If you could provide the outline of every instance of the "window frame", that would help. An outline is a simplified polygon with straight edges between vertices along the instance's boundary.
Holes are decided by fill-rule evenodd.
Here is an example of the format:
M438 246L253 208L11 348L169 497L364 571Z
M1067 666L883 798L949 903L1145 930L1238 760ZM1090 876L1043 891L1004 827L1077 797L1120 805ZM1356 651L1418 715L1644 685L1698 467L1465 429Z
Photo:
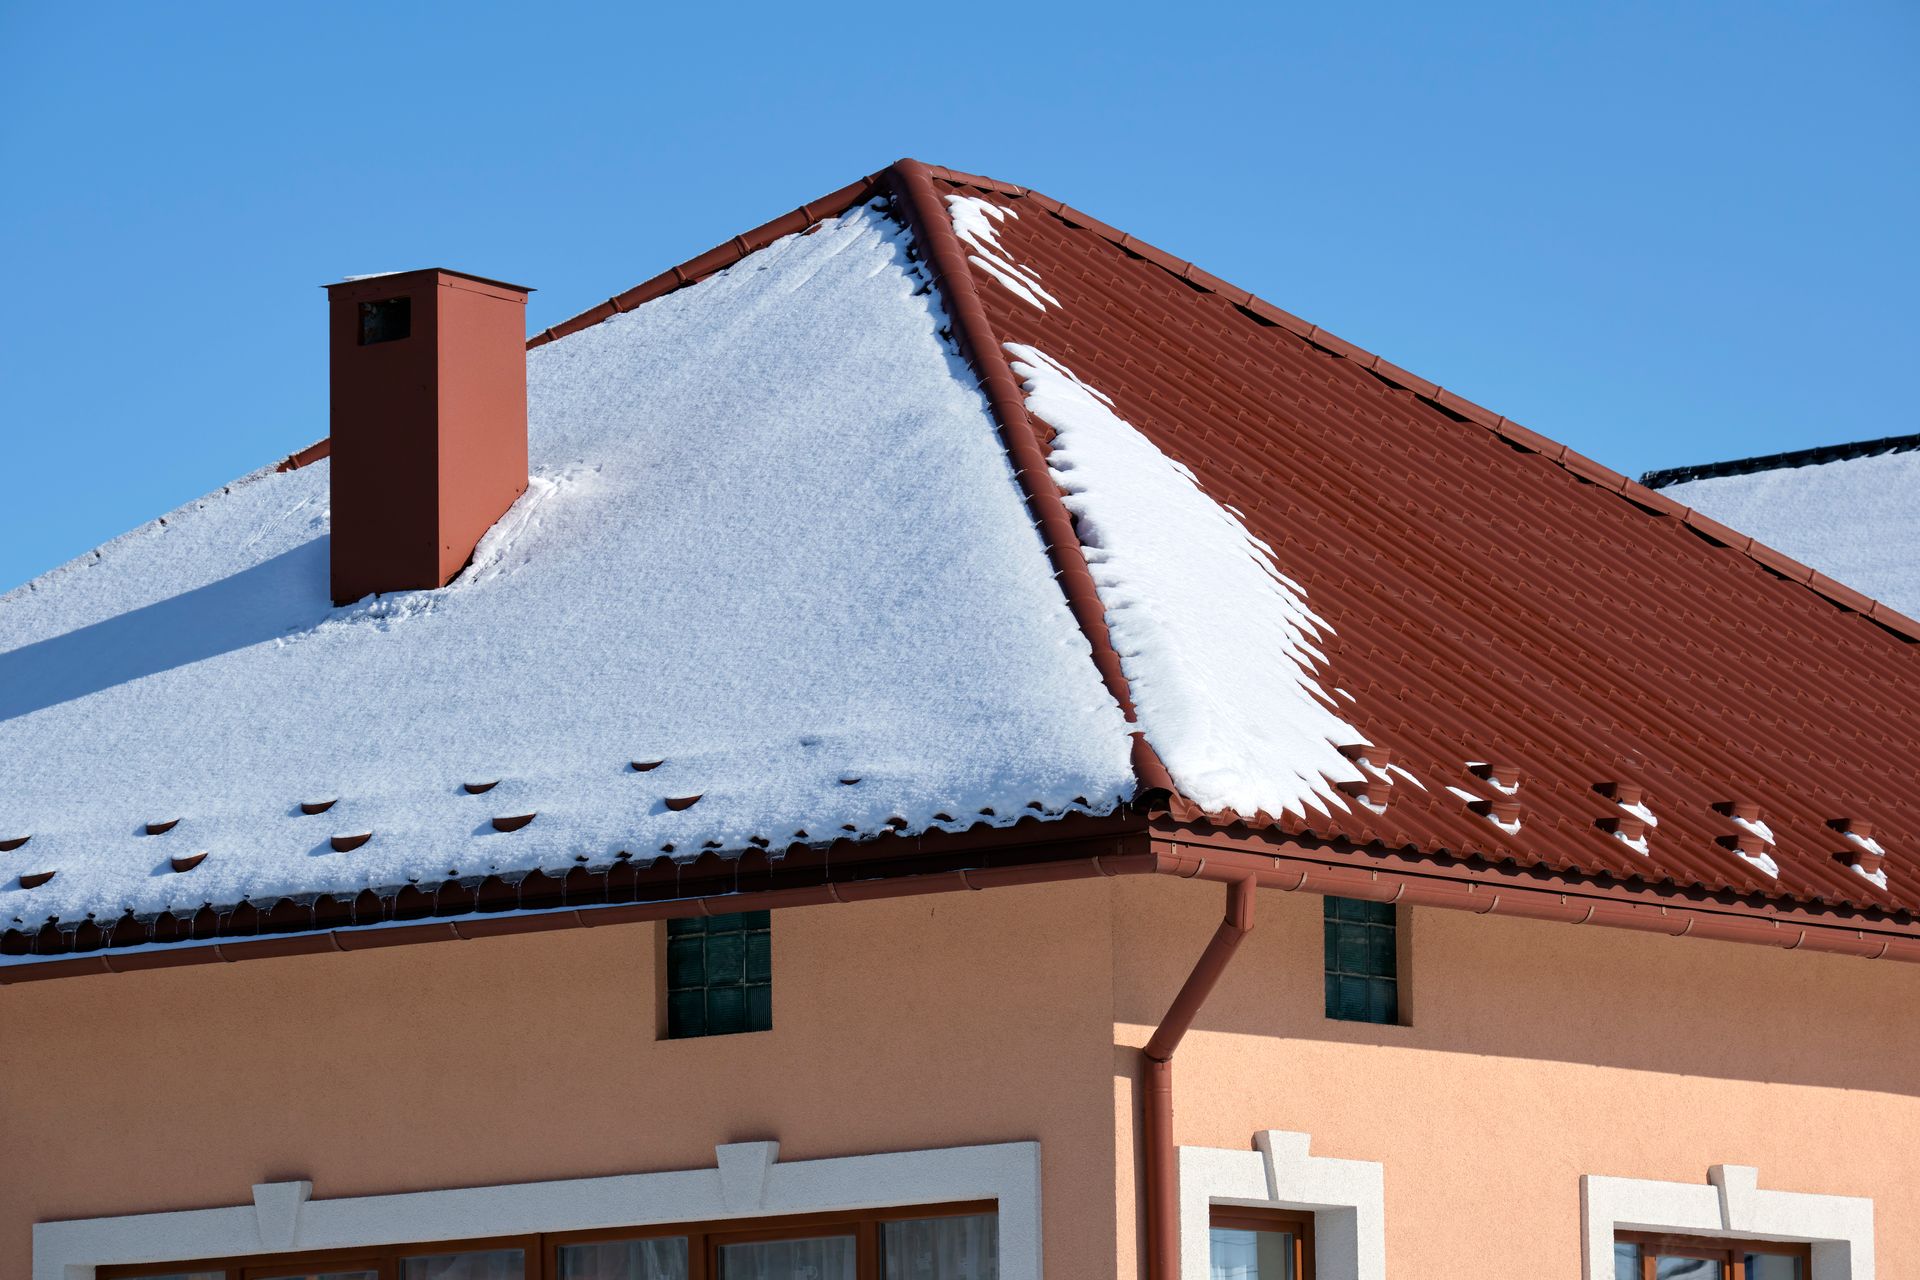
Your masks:
M1322 1017L1324 1021L1350 1026L1387 1027L1412 1025L1412 1009L1410 997L1410 912L1398 901L1381 902L1370 899L1349 898L1338 894L1325 894L1322 906ZM1327 952L1332 949L1337 960L1337 946L1331 932L1337 927L1349 927L1369 930L1388 929L1392 931L1392 973L1388 975L1354 973L1327 963ZM1392 984L1394 1001L1393 1019L1383 1021L1370 1018L1343 1018L1335 1014L1324 989L1332 979L1349 977L1369 981L1388 981ZM1352 902L1385 909L1390 919L1379 921L1362 921L1334 919L1336 901Z
M763 910L662 920L657 931L657 1003L656 1038L663 1041L689 1041L770 1032L773 1028L771 911ZM705 993L717 986L737 986L747 1002L753 989L763 986L767 994L766 1026L747 1025L731 1030L719 1031L711 1030ZM715 984L707 979L704 950L714 920L738 919L742 948L743 980L738 983ZM673 982L673 945L676 938L675 929L696 922L700 930L683 935L702 939L702 982L697 988L676 988ZM697 989L702 995L702 1030L696 1033L675 1030L672 1004L676 994ZM752 935L763 934L767 940L767 979L764 984L751 981L749 975ZM753 917L765 917L761 922L752 922Z
M1295 1244L1294 1251L1295 1280L1314 1280L1315 1270L1313 1235L1315 1216L1311 1211L1280 1209L1266 1209L1232 1205L1213 1205L1209 1214L1209 1227L1261 1232L1286 1231L1292 1233Z
M559 1280L559 1250L568 1245L683 1237L688 1241L688 1280L714 1280L718 1275L719 1245L849 1234L855 1235L857 1280L879 1280L881 1224L893 1221L1000 1214L999 1201L991 1199L883 1208L772 1215L479 1238L412 1242L381 1246L233 1256L171 1262L102 1265L96 1269L96 1280L154 1280L158 1277L215 1273L227 1280L268 1280L294 1267L306 1274L329 1271L373 1271L380 1280L400 1280L402 1260L411 1257L522 1248L528 1263L523 1280Z
M1745 1280L1744 1254L1751 1251L1763 1251L1769 1254L1792 1257L1800 1261L1802 1280L1812 1280L1812 1246L1808 1243L1776 1241L1754 1238L1707 1237L1680 1233L1640 1231L1622 1229L1615 1232L1615 1243L1629 1243L1641 1246L1641 1280L1653 1280L1653 1267L1657 1256L1692 1258L1722 1262L1726 1267L1726 1280Z

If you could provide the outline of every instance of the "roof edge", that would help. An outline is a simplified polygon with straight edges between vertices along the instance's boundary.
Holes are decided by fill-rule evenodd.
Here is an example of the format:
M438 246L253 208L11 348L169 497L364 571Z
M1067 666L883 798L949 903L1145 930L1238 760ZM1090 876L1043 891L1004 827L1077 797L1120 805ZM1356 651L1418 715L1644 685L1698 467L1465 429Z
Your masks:
M1675 518L1696 535L1741 553L1775 576L1797 582L1846 611L1859 614L1905 642L1920 642L1920 622L1680 503L1650 487L1388 361L1199 268L1038 191L983 176L936 166L921 166L931 177L1031 200L1069 224L1093 232L1129 254L1147 260L1200 291L1216 294L1261 322L1282 328L1327 353L1353 362L1389 385L1407 391L1448 417L1481 426L1513 447L1542 456L1584 481L1614 492L1648 514Z
M1189 878L1234 880L1252 873L1262 887L1575 924L1587 924L1683 936L1920 963L1920 927L1883 921L1859 922L1825 919L1800 907L1763 909L1668 885L1571 884L1556 872L1499 865L1451 867L1381 849L1269 832L1207 832L1157 814L1151 821L1151 846L1164 872Z
M1140 822L1097 822L1037 849L1051 856L994 859L989 845L955 866L951 857L839 865L799 884L753 888L736 880L687 884L678 896L628 901L588 895L575 902L572 881L549 883L541 902L515 911L392 916L301 931L213 937L122 949L101 945L82 952L12 958L0 966L0 986L81 976L448 941L789 907L856 903L898 897L1153 873L1183 879L1242 879L1252 873L1261 887L1587 925L1920 963L1920 927L1867 927L1813 918L1806 911L1763 911L1701 900L1666 886L1596 890L1512 867L1444 868L1396 856L1385 850L1269 833L1197 832L1157 813ZM1033 839L997 842L1035 850Z
M1656 490L1674 484L1835 462L1920 450L1920 433L1835 444L1763 455L1647 471L1640 478L1640 483Z

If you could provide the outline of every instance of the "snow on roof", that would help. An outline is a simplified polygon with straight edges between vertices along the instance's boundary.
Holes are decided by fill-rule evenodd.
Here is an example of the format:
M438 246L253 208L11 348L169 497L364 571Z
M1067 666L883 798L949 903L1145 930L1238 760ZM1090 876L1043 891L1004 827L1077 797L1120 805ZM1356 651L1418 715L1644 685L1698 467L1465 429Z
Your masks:
M1920 615L1920 450L1909 449L1686 480L1666 486L1661 492L1911 616Z
M863 207L750 255L725 272L528 354L532 486L452 586L330 607L327 582L328 465L253 475L0 598L0 839L32 837L4 860L0 926L218 904L611 861L617 851L678 856L905 829L1011 823L1025 813L1110 809L1132 792L1128 730L1054 581L980 391L939 333L946 320L907 254L906 234L874 208ZM371 832L367 843L339 853L332 838ZM15 875L49 870L53 880L26 890ZM492 820L529 814L530 825L499 832Z
M1332 700L1315 677L1324 660L1315 643L1329 628L1309 610L1302 588L1278 572L1270 548L1249 533L1240 519L1203 492L1190 470L1171 459L1114 411L1110 399L1032 345L1008 343L1013 372L1025 382L1028 409L1055 430L1048 466L1066 495L1125 670L1140 724L1183 795L1206 810L1298 816L1348 807L1335 784L1364 777L1338 748L1366 740L1331 710Z

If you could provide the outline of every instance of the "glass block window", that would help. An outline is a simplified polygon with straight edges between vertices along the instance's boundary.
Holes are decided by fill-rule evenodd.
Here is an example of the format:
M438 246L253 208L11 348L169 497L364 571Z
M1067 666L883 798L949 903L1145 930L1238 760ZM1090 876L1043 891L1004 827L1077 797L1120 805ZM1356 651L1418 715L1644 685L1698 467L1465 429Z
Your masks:
M1332 1019L1392 1024L1399 1021L1396 962L1396 911L1394 905L1328 896L1324 901L1325 993L1326 1016Z
M771 960L770 915L768 911L667 921L667 1037L687 1038L771 1029Z

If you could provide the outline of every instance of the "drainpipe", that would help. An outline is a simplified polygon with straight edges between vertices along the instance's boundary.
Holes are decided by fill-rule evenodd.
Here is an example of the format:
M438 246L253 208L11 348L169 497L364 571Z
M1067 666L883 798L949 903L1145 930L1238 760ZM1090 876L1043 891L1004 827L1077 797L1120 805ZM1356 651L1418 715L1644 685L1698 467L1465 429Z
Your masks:
M1253 924L1256 879L1252 874L1229 882L1224 918L1144 1049L1145 1083L1142 1101L1147 1193L1148 1280L1180 1280L1179 1213L1175 1143L1173 1138L1172 1061L1175 1051Z

